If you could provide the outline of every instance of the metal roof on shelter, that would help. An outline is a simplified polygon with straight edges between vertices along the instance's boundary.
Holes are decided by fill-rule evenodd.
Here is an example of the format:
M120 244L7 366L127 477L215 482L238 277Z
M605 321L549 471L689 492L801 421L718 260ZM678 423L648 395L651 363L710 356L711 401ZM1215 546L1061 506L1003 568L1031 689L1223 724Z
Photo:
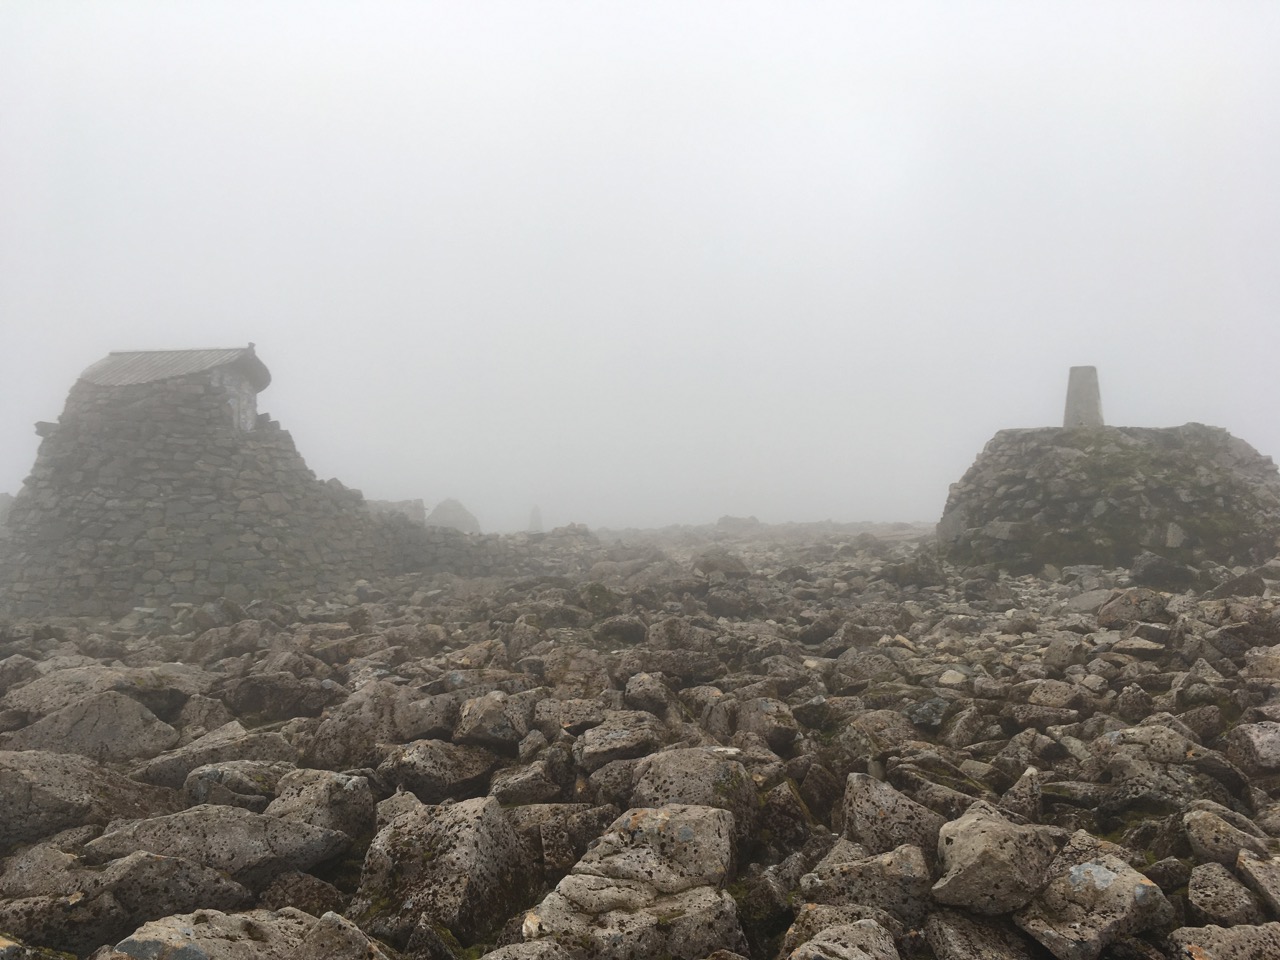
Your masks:
M270 373L254 352L254 347L251 343L248 348L114 352L89 367L81 374L80 379L100 386L121 386L142 384L191 374L231 365L241 366L256 390L260 392L270 383Z

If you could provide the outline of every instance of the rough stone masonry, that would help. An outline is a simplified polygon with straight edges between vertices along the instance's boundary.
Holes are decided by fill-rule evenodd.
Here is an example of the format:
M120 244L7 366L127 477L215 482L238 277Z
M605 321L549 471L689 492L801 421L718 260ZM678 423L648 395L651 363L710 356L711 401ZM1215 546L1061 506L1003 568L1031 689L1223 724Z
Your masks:
M1096 368L1092 367L1071 368L1064 427L999 430L958 483L953 485L937 532L941 553L957 563L992 563L1021 573L1037 570L1045 564L1095 563L1129 565L1142 551L1152 551L1181 563L1212 561L1230 564L1258 562L1275 554L1280 533L1280 476L1273 461L1224 429L1191 423L1169 429L1103 426Z
M248 348L114 353L88 368L72 387L59 422L37 424L42 441L32 473L10 506L5 538L0 538L0 611L20 616L125 614L132 607L268 595L291 596L339 588L362 576L441 568L480 574L501 560L502 545L440 528L427 529L397 513L374 514L359 493L334 480L319 482L297 451L289 433L257 409L256 395L270 383L270 374L250 344Z

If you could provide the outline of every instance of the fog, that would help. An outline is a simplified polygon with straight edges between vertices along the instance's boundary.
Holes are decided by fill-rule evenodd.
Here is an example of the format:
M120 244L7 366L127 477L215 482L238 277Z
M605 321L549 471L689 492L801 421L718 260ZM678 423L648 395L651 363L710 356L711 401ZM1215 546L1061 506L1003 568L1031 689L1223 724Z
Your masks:
M291 432L312 469L382 499L458 497L488 530L521 529L537 503L548 526L574 521L610 526L711 522L724 513L782 520L936 520L951 484L998 428L1060 424L1069 366L1096 364L1108 423L1164 427L1194 420L1223 426L1268 454L1280 455L1276 365L1280 348L1280 6L1273 3L992 3L510 2L74 2L7 0L0 20L0 491L17 492L36 455L35 420L55 420L78 373L111 350L231 347L253 342L275 378L258 403Z

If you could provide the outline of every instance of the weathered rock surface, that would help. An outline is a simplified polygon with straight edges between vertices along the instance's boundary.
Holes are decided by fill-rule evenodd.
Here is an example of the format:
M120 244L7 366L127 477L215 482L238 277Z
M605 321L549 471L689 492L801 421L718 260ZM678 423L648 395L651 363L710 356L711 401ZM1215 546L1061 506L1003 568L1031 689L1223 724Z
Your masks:
M134 769L131 776L141 782L180 789L191 771L199 767L223 761L241 760L292 761L297 760L297 750L279 733L263 733L246 731L238 721L232 721L191 743L160 755Z
M977 801L958 819L943 825L938 835L938 855L945 873L932 888L933 898L941 903L988 915L1009 913L1025 905L1043 886L1047 869L1057 852L1057 843L1042 829L1018 826L1010 822L993 806L984 801Z
M336 831L258 814L236 807L202 804L172 815L114 824L102 836L84 845L85 856L92 863L102 863L140 850L190 860L223 872L246 885L260 886L288 868L304 870L340 853L350 844L350 838Z
M143 705L121 693L107 691L62 708L15 732L0 735L0 750L42 750L76 754L105 762L119 762L152 757L175 745L180 736L173 727L161 721Z
M910 845L903 845L891 851L871 856L850 856L834 852L800 881L800 891L807 900L817 903L870 906L885 911L907 926L919 925L927 912L929 889L932 883L932 875L921 848Z
M231 915L213 909L172 916L145 924L115 946L116 955L143 960L159 960L163 958L199 960L289 960L302 955L300 948L317 919L290 907L277 911L255 910Z
M34 751L22 752L0 751L0 853L20 844L48 836L60 830L84 824L103 824L118 818L168 812L178 807L177 799L171 792L136 783L100 767L83 757Z
M789 954L789 960L899 960L899 955L889 932L872 920L861 920L854 923L830 926Z
M1272 556L1280 529L1280 479L1271 460L1222 429L1192 423L1172 428L1019 429L999 431L951 491L938 531L940 547L959 563L999 563L1020 572L1039 569L1045 564L1128 564L1145 549L1179 561L1245 562Z
M424 806L396 818L376 836L367 853L359 887L349 913L364 928L395 945L405 945L421 918L442 926L466 944L489 935L529 898L533 881L532 864L523 858L518 838L494 798L476 798L445 806Z
M1280 923L1272 922L1261 925L1243 925L1227 928L1214 925L1177 929L1168 937L1168 944L1177 960L1258 960L1280 955Z
M859 773L849 775L844 795L843 816L845 834L872 853L885 853L907 843L931 851L937 849L939 832L945 821L942 816L906 796L888 784Z
M429 573L363 581L343 595L222 603L116 621L0 622L0 732L30 736L90 706L170 728L178 740L152 758L112 743L96 756L0 750L0 929L37 949L106 950L150 926L147 950L217 957L284 949L289 956L588 958L642 956L762 960L799 956L1156 960L1195 950L1263 951L1280 911L1280 773L1271 757L1280 689L1280 561L1236 570L1197 564L1198 584L1178 595L1135 584L1128 570L1071 564L1015 578L990 567L955 569L908 542L832 528L789 530L734 526L606 543L581 532L543 535L538 547L556 566L483 580ZM719 548L739 562L701 571L693 557Z
M1049 867L1049 884L1025 907L1013 915L1018 926L1048 948L1060 960L1096 960L1103 950L1122 936L1162 926L1173 920L1173 909L1157 886L1122 860L1123 849L1097 840L1081 830L1075 834Z
M698 805L721 808L733 814L736 836L743 841L750 835L757 821L760 802L758 790L743 764L736 758L740 751L721 748L688 748L662 751L647 758L633 770L637 781L630 795L630 805L637 807L661 807L670 804Z
M668 956L693 960L720 948L736 950L745 946L734 901L720 888L733 869L733 821L729 812L713 808L675 804L657 808L634 808L619 818L545 899L525 916L521 930L526 940L549 939L565 947L584 949L591 956L616 960L632 956Z
M278 781L277 796L264 810L266 815L342 833L353 839L371 835L376 827L376 803L367 778L316 770L297 770L286 774Z
M134 853L97 868L85 867L74 857L47 847L36 847L10 860L0 882L0 927L23 938L63 950L86 954L105 941L115 941L145 922L199 907L228 910L250 906L253 898L249 890L219 872L187 860L141 852Z

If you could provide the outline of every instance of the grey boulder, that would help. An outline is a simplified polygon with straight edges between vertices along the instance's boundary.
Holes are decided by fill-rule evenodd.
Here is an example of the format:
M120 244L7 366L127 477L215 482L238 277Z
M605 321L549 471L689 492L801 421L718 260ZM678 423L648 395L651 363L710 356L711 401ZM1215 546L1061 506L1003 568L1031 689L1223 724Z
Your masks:
M848 776L843 802L844 835L862 845L871 853L884 853L905 845L913 845L931 853L938 848L938 834L945 821L943 817L901 793L888 784L861 773L853 773Z
M445 927L465 945L492 934L530 895L535 865L527 860L516 834L494 797L466 799L447 806L421 806L397 817L375 837L366 854L359 888L347 914L363 928L395 945L405 944L421 916Z
M915 926L922 922L927 910L932 875L922 851L915 845L903 845L891 851L870 856L841 859L837 856L829 856L816 866L814 871L800 878L800 893L811 902L841 905L854 904L882 909L908 926Z
M671 804L699 805L727 810L733 815L739 841L749 838L757 817L760 801L756 786L742 763L736 758L741 751L723 748L685 748L658 752L640 761L635 770L636 782L629 801L633 807L659 807Z
M831 926L822 931L788 955L788 960L899 960L900 956L895 946L893 937L884 927L872 920L860 920L853 923Z
M1270 922L1259 925L1240 925L1229 928L1213 925L1201 927L1185 927L1174 930L1167 939L1169 955L1177 960L1269 960L1280 955L1280 922Z
M1097 840L1084 831L1077 831L1049 867L1049 883L1029 904L1013 915L1017 926L1044 945L1059 960L1096 960L1105 948L1119 938L1171 923L1175 912L1157 885L1132 868L1122 857L1123 848Z
M937 960L1033 960L1042 955L1040 948L1029 940L1006 919L970 916L953 910L939 910L930 914L924 928L926 941Z
M1007 913L1025 905L1042 887L1046 878L1046 869L1057 853L1057 846L1044 830L1012 823L986 801L977 801L958 819L947 823L941 828L938 839L938 855L945 873L932 889L933 898L941 903L964 908L980 914L993 915Z
M55 750L61 753L77 754L102 762L120 762L150 758L174 746L180 740L178 731L160 720L142 704L122 693L109 691L86 698L47 715L28 727L0 736L0 750Z
M1239 882L1225 866L1215 862L1199 864L1192 869L1188 885L1187 898L1191 918L1199 924L1228 926L1260 924L1266 919L1258 899L1249 889Z
M90 863L103 863L141 850L190 860L225 873L247 886L260 887L282 871L307 869L345 850L352 842L346 834L302 823L291 822L230 806L202 805L171 815L116 824L103 835L85 845L84 856Z
M115 946L116 953L139 960L295 960L300 957L299 948L317 919L291 907L277 911L257 910L231 914L207 909L168 917L145 924Z
M197 767L188 774L183 784L183 794L191 805L211 803L242 807L255 812L263 812L275 796L280 779L297 768L290 761L232 760Z
M276 798L266 807L265 814L285 820L341 832L352 838L372 836L376 829L376 804L367 778L322 770L302 769L288 772L278 781Z
M28 883L28 896L0 901L0 927L30 941L73 952L86 953L103 942L117 940L145 922L199 907L231 909L247 906L253 899L249 890L218 872L187 860L137 852L96 869L86 869L67 854L63 864L48 862L48 849L40 845L11 860L5 874L21 873L23 860L33 860L43 852L45 863L31 863L32 867L43 867L48 877L45 883ZM14 892L7 876L6 893Z
M179 799L170 791L138 783L101 768L82 756L35 751L16 752L0 751L0 854L21 843L39 839L66 828L88 824L105 824L114 819L147 816L176 809Z
M590 773L612 761L643 757L661 747L665 737L664 726L651 714L644 711L608 711L602 723L587 730L578 737L573 746L573 756L576 763Z
M392 955L377 942L371 940L355 924L332 911L322 914L303 938L296 951L295 958L309 960L392 960Z
M589 955L604 960L667 955L676 960L696 960L721 947L745 953L746 947L733 899L720 888L733 868L733 818L727 811L703 806L673 804L658 808L634 808L619 817L542 902L525 916L521 931L526 941L550 941L584 950Z
M500 758L487 749L475 746L457 745L441 740L427 739L393 748L376 772L385 782L412 792L425 804L434 804L449 799L473 798L485 794L489 787L490 777L500 762Z
M297 758L297 751L280 733L247 731L239 722L233 721L184 746L161 754L135 768L130 774L133 779L146 783L178 789L182 788L188 775L197 768L208 764L244 760L281 761L295 762Z

